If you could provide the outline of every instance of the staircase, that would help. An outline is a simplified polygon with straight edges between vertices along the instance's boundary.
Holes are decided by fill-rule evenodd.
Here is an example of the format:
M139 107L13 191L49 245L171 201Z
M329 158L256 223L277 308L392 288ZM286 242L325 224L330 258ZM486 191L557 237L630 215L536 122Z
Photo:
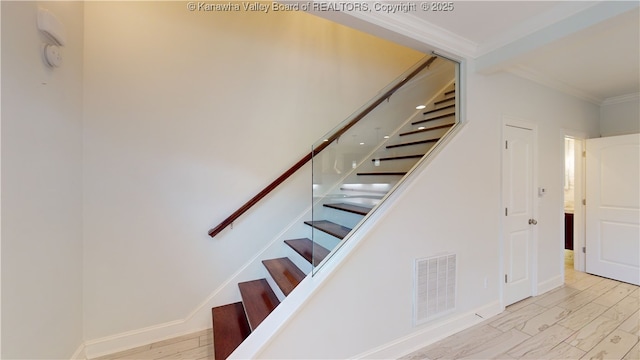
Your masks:
M358 171L347 178L345 182L366 183L387 183L389 190L404 177L410 170L455 123L455 85L451 85L449 90L445 91L440 95L441 99L433 102L430 108L422 114L422 119L411 122L401 131L385 143L393 143L383 147L380 152L385 156L377 156L359 167ZM333 198L338 197L339 201L328 201L322 204L323 214L328 220L304 221L306 225L323 233L315 242L307 238L290 239L283 241L302 259L294 259L308 262L314 267L321 263L363 217L367 215L386 194L363 186L355 190L344 185ZM265 278L239 283L238 287L242 301L212 308L214 348L215 359L226 359L278 305L280 300ZM283 257L261 261L270 276L284 296L288 296L307 275L287 257ZM349 220L338 223L345 218Z

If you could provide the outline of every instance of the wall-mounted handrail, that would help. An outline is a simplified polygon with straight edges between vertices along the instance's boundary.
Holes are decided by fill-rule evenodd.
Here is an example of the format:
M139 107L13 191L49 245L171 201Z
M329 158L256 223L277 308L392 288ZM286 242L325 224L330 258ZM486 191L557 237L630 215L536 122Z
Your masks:
M338 130L296 163L233 213L214 228L209 231L209 236L214 237L242 215L301 168L316 155L336 140L362 119L419 73L430 65L437 57L433 56L420 64L411 72L360 112L353 119Z

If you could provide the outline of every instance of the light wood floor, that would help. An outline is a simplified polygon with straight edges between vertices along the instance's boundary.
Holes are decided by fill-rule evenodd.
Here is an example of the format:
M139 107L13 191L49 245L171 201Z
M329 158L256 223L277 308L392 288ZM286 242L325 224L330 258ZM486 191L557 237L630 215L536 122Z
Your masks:
M401 359L615 359L636 360L640 359L639 339L640 333L640 289L636 286L575 271L567 267L565 271L565 285L543 295L526 299L510 306L501 314L473 327L405 356Z
M403 359L614 359L640 360L639 338L640 334L640 289L635 286L574 271L571 267L565 269L565 286L540 296L527 299L510 306L501 314L473 327L403 357ZM208 330L98 358L103 360L146 359L213 359L212 332Z
M211 329L207 330L151 344L121 352L97 358L94 360L155 360L159 359L168 360L195 360L214 359L213 345L212 342L213 337Z

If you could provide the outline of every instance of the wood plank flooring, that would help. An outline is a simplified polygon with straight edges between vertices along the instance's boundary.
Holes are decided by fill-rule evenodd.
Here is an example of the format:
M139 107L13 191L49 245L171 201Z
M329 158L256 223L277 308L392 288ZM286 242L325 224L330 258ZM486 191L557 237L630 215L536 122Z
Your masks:
M93 360L184 360L189 359L197 360L214 359L214 354L212 340L213 340L212 329L202 331L143 346L101 357L92 359Z
M402 357L401 359L422 359L426 360L447 359L611 359L640 360L640 288L636 286L575 271L569 267L565 267L565 286L539 296L526 299L510 306L501 314L468 329Z
M570 268L565 269L565 286L537 297L529 298L508 307L505 312L482 323L407 355L403 359L578 359L611 359L640 360L640 289L635 286L574 271ZM213 359L213 351L211 330L196 333L99 358L99 360L155 359Z

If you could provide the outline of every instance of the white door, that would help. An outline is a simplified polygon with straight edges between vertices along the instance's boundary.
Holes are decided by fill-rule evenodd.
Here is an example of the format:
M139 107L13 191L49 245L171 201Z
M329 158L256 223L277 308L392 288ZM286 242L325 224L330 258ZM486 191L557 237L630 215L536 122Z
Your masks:
M533 281L532 275L533 241L534 236L533 227L536 222L533 217L534 175L534 141L533 130L507 125L504 127L503 180L504 224L503 232L504 244L505 293L504 291L505 306L523 299L532 295Z
M587 140L586 151L586 272L634 284L640 285L640 134L600 138Z

